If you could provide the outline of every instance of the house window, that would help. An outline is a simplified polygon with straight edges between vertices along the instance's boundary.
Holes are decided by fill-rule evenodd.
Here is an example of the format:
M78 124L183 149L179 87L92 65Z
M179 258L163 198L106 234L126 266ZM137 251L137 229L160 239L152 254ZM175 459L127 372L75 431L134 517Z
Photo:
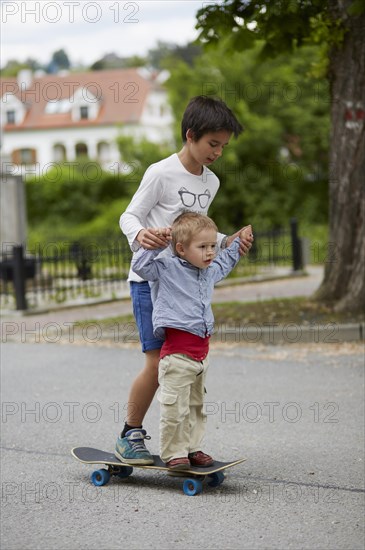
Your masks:
M7 124L15 124L16 120L15 119L15 111L13 110L8 110L6 113L6 118Z
M24 148L22 149L18 149L14 150L11 154L11 159L14 165L32 165L36 164L37 156L36 150L34 149L28 148Z
M66 149L64 145L60 144L55 144L53 147L53 160L56 162L64 162L66 159Z
M34 150L30 149L21 149L20 152L20 164L25 165L30 165L34 163Z
M88 107L89 106L81 106L80 109L80 119L87 119L89 118Z
M76 157L87 157L88 155L88 149L86 144L84 143L77 143L75 147L75 148Z
M108 162L110 159L110 147L108 143L104 142L99 142L97 145L97 153L98 159L102 164Z

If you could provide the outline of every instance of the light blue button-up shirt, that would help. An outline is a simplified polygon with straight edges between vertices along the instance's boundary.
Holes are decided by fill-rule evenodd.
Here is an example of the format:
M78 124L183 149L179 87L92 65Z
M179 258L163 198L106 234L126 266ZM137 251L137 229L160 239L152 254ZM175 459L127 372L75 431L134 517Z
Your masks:
M201 269L194 266L187 261L177 256L162 255L158 257L162 249L152 250L140 249L134 256L131 267L143 279L151 282L151 293L153 301L153 314L152 319L155 336L164 339L165 335L164 327L169 327L187 331L203 338L212 334L214 330L214 318L211 306L212 297L215 284L227 276L233 269L240 259L239 250L239 238L236 238L229 247L221 251L215 259L207 268ZM157 281L158 286L154 287Z

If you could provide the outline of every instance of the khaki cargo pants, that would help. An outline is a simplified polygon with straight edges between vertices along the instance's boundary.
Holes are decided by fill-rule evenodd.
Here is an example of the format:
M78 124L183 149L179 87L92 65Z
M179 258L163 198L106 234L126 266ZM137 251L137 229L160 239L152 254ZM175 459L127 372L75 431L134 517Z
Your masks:
M163 357L159 364L159 382L160 386L157 397L160 403L160 455L162 460L167 462L175 458L187 457L188 453L201 450L201 444L205 431L206 416L203 410L206 374L208 367L208 357L200 362L192 359L186 355L180 354L174 354Z

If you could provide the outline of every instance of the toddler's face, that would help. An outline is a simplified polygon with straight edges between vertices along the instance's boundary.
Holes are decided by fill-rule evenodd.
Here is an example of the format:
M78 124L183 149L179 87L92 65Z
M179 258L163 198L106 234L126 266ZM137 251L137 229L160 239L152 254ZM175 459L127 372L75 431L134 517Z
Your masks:
M178 250L179 256L183 258L196 267L202 269L206 268L211 264L215 257L217 252L217 232L212 229L204 229L195 235L192 241L187 245L180 244L180 246Z

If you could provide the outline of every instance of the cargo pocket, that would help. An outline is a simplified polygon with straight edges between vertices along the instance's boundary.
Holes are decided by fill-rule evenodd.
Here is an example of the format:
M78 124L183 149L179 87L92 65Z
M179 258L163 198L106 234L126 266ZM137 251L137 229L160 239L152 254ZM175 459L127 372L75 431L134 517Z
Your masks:
M174 405L176 402L178 397L176 393L168 392L165 390L160 390L158 393L157 398L160 403L164 405Z

